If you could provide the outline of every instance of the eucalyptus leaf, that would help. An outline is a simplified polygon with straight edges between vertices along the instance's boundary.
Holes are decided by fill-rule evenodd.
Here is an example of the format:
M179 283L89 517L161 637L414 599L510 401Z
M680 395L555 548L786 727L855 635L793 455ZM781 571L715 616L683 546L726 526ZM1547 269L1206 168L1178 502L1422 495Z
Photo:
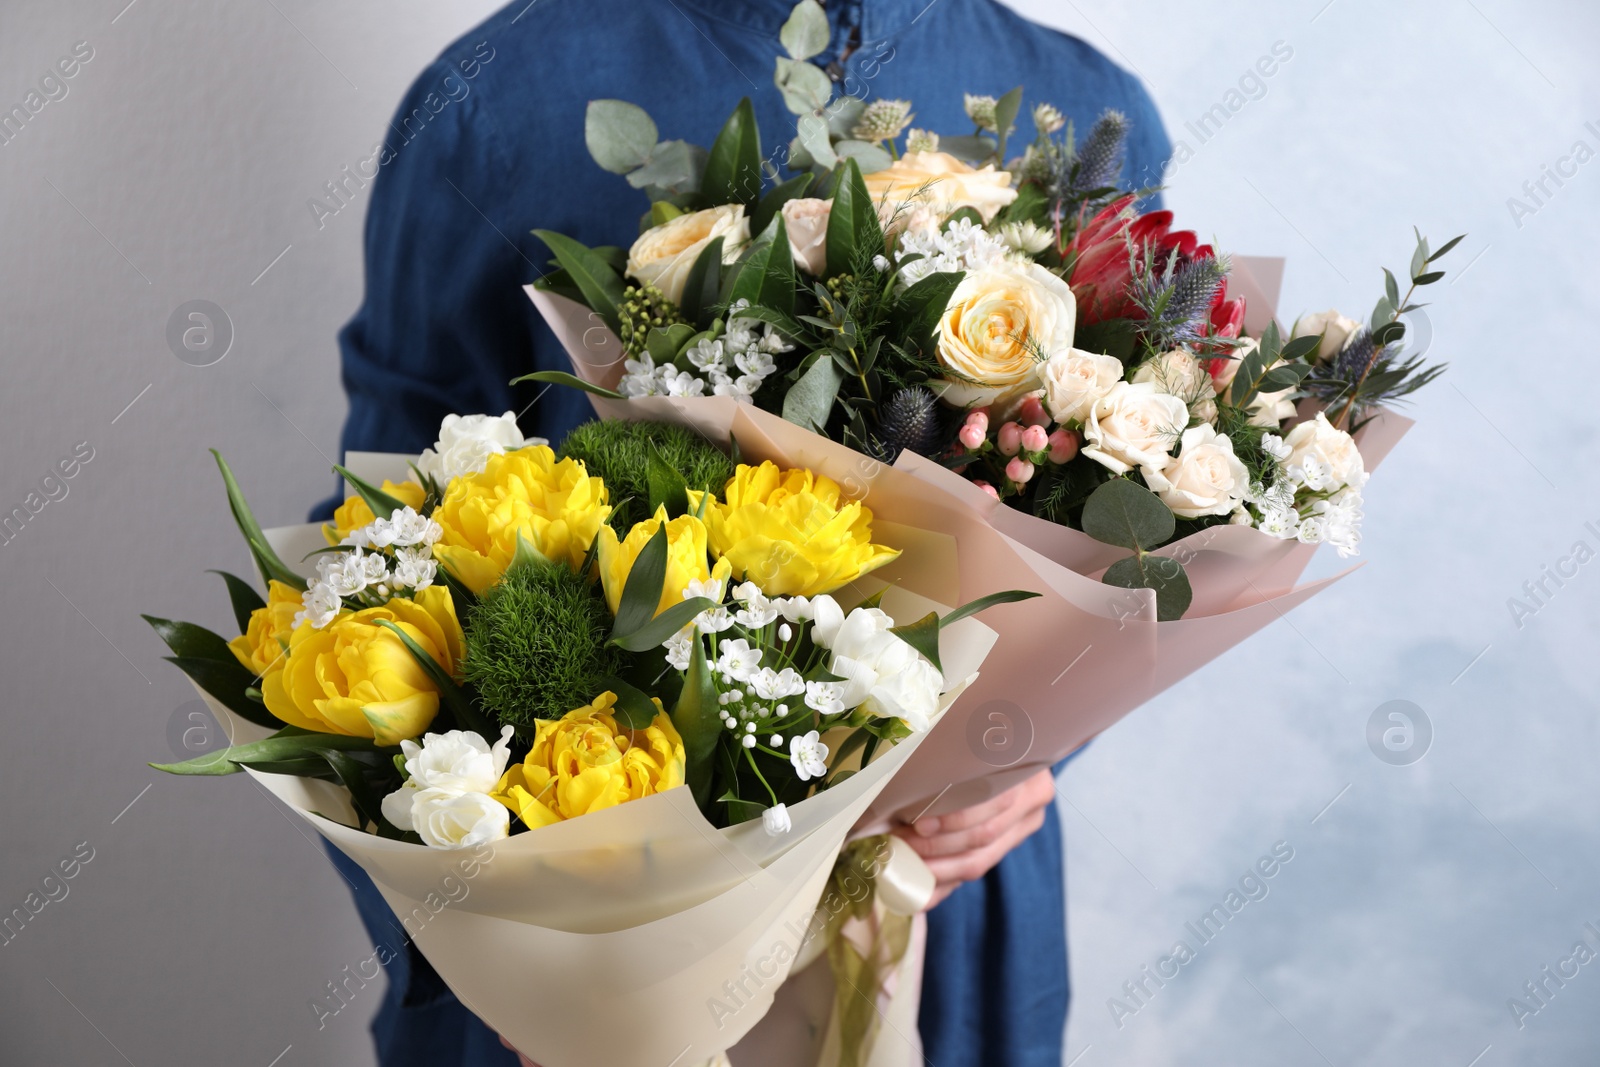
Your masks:
M1003 161L1008 137L1014 124L1020 109L1023 92L1023 86L1018 86L1002 96L996 103L995 116L998 141L996 148L996 156Z
M991 158L996 152L996 142L991 138L979 135L940 137L939 150L970 162Z
M1081 520L1084 532L1102 542L1134 550L1147 550L1164 543L1172 537L1175 527L1175 520L1171 511L1154 493L1126 478L1114 478L1098 487L1086 500Z
M774 83L782 94L786 107L795 115L812 115L826 107L832 97L833 83L822 69L809 62L797 61L784 57L777 57Z
M823 434L840 386L843 381L843 374L834 360L825 358L816 360L784 396L782 415L785 420L817 433Z
M839 158L854 159L862 173L867 174L886 169L892 164L893 160L887 151L878 145L863 141L845 138L834 145L834 149Z
M669 140L658 143L651 152L648 161L642 166L626 175L626 179L632 187L642 189L655 188L667 193L692 193L699 190L707 160L706 149L681 140Z
M819 116L809 113L801 115L796 124L797 134L796 140L803 149L809 165L829 169L837 163L838 159L833 149L827 122ZM796 166L808 165L795 158L793 151L790 158Z
M847 94L837 98L830 103L826 114L828 129L834 139L839 140L850 138L866 107L866 102L862 98Z
M831 34L831 29L824 8L815 0L801 0L792 10L789 17L780 28L779 39L791 59L798 61L807 60L827 49Z
M1192 601L1192 589L1185 570L1177 560L1168 557L1142 553L1118 561L1109 567L1102 579L1104 584L1125 588L1149 588L1156 592L1157 621L1172 621L1180 619Z
M644 109L626 101L611 99L589 101L585 116L585 141L591 155L602 168L613 173L623 174L642 166L648 161L658 138L657 126Z
M690 324L678 322L662 327L652 327L646 337L646 348L657 366L673 362L697 332Z

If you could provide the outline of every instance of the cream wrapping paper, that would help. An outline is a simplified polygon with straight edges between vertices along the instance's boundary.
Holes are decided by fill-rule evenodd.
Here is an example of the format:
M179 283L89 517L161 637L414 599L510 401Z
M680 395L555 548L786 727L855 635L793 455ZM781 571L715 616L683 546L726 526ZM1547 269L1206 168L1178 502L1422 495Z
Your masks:
M812 927L812 918L838 852L872 800L930 734L923 733L897 743L837 786L790 807L791 831L773 838L758 820L718 830L703 816L685 787L511 837L479 850L441 850L376 837L358 828L346 791L326 781L246 771L368 872L416 944L463 1003L543 1067L698 1065L728 1049L766 1014ZM940 633L940 652L948 687L941 699L941 717L970 684L997 637L984 623L969 617ZM885 523L906 539L900 571L914 574L913 556L926 553L930 569L946 566L956 552L948 536ZM266 531L270 544L292 566L308 570L307 554L325 545L319 525L308 524ZM882 608L903 623L951 605L912 593L911 585L948 588L949 582L908 583L885 589ZM351 452L346 465L364 479L405 478L407 456ZM235 744L259 738L271 731L244 721L201 693ZM864 597L885 584L866 578L858 590Z

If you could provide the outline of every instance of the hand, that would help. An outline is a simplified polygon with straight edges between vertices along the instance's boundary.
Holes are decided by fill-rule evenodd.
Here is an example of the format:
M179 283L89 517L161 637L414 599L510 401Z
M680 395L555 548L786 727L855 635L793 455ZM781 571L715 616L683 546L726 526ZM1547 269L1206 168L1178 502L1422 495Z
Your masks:
M514 1052L518 1055L520 1067L540 1067L524 1055L519 1052L501 1035L500 1040L503 1046Z
M930 908L938 905L962 884L981 878L1009 852L1043 825L1046 807L1055 799L1054 775L1046 768L1014 787L972 807L940 816L923 817L914 823L896 828L894 832L903 839L924 859L937 880Z

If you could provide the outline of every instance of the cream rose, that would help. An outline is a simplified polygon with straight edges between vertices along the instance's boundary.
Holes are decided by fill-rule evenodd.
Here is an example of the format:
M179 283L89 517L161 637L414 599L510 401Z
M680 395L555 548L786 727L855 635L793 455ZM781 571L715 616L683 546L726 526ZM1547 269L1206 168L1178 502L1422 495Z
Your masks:
M1165 352L1146 361L1137 368L1131 380L1136 383L1151 382L1163 391L1191 403L1198 398L1211 392L1210 376L1190 351L1180 348Z
M1057 422L1081 424L1087 420L1092 406L1109 392L1122 377L1123 369L1121 362L1113 357L1072 348L1051 356L1044 366L1042 374L1045 391L1044 400L1047 411Z
M688 274L698 256L717 236L724 239L722 256L724 263L732 263L750 237L749 223L742 204L721 206L678 216L641 234L630 249L625 273L642 283L653 284L672 302L680 301Z
M794 264L814 276L822 277L826 266L826 234L831 213L832 201L814 198L794 198L783 203L782 214Z
M1071 349L1077 306L1070 287L1056 275L1038 264L1003 262L996 266L968 273L953 292L938 327L937 359L948 373L941 390L945 401L966 408L978 404L1008 403L1039 387L1042 361Z
M1189 422L1189 409L1183 400L1160 390L1152 383L1119 382L1090 409L1090 417L1084 428L1085 446L1081 452L1119 475L1140 466L1148 479L1152 472L1161 472L1171 461L1171 450Z
M1334 309L1303 316L1294 324L1290 339L1321 334L1321 341L1314 357L1321 362L1329 361L1341 351L1350 336L1361 329L1360 323L1341 314Z
M1163 471L1145 471L1146 482L1176 516L1189 519L1231 513L1242 502L1249 478L1247 469L1234 453L1230 437L1217 433L1213 427L1202 424L1186 430L1181 437L1179 453Z
M1315 419L1299 423L1284 437L1284 445L1290 452L1282 466L1307 469L1309 461L1313 461L1325 468L1331 481L1326 487L1331 489L1346 485L1362 486L1365 482L1364 461L1351 435L1333 426L1322 412L1318 412Z
M924 201L934 204L946 216L964 207L973 207L987 225L1001 208L1011 203L1018 194L1012 186L1010 172L995 170L992 164L976 169L949 154L936 151L915 151L907 153L888 167L863 176L866 188L878 206L880 217L887 227L904 206Z

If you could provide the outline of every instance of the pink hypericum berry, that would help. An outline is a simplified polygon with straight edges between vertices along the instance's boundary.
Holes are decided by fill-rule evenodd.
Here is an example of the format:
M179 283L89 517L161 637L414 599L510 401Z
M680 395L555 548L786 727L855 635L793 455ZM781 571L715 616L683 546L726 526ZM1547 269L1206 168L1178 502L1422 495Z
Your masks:
M1048 438L1049 452L1049 459L1051 463L1062 464L1068 462L1077 455L1079 446L1078 436L1075 431L1062 427L1051 433Z
M1043 404L1039 397L1030 395L1021 402L1017 416L1018 420L1026 425L1047 425L1051 420L1044 408Z
M1022 427L1017 422L1006 422L1000 429L997 436L997 444L1001 453L1007 456L1015 456L1021 448Z
M1008 462L1005 473L1008 479L1019 486L1025 484L1033 477L1035 469L1033 463L1019 456L1013 458Z
M989 417L987 409L973 409L967 414L965 425L976 426L980 434L986 434L989 426Z
M999 494L996 488L987 482L983 481L975 481L974 484L986 493L995 499L999 500Z
M1021 438L1021 445L1023 450L1032 453L1038 452L1047 448L1049 443L1048 434L1042 425L1028 425L1023 431Z
M962 445L968 449L975 450L981 446L985 440L985 429L975 425L970 421L959 430L958 439Z

